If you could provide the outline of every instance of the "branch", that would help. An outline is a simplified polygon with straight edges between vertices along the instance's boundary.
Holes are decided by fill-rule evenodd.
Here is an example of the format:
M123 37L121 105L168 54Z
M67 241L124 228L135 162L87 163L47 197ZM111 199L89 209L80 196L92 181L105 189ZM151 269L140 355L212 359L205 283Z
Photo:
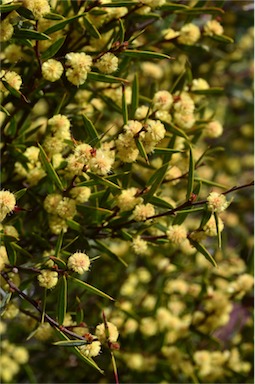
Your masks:
M10 279L7 273L5 272L1 272L1 274L8 284L11 290L15 292L22 298L28 302L42 315L43 312L38 303L38 302L31 298L17 287ZM66 328L65 326L61 325L51 317L47 314L45 312L44 317L44 319L53 327L58 329L62 332L69 336L76 338L74 339L87 340L86 338L75 333Z

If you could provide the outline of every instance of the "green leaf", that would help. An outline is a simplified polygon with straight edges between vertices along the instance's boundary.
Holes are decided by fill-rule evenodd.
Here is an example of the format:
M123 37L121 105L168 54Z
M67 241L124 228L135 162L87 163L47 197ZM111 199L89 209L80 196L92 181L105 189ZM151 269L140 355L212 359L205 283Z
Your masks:
M105 3L101 5L104 7L126 7L130 6L139 5L140 2L136 1L133 1L128 0L124 1L118 1L110 3Z
M14 28L14 33L12 37L18 39L38 40L50 40L51 38L44 33L35 31L30 29L26 29L22 28L23 29Z
M15 265L16 263L16 252L13 246L13 243L11 242L5 242L5 246L7 253L9 261L11 265Z
M78 346L76 347L88 344L88 343L85 339L83 340L73 340L59 341L52 343L52 344L56 346L71 347Z
M82 232L82 226L77 222L73 220L68 220L66 221L68 226L72 229L78 232Z
M194 94L205 95L215 95L222 94L224 92L224 88L218 87L212 87L212 88L201 90L191 90L190 92Z
M67 25L73 21L81 17L83 17L87 14L84 13L82 14L80 14L67 19L59 22L52 26L48 28L44 31L44 34L51 34L57 31L61 30Z
M231 38L225 35L214 35L210 36L207 36L211 39L218 42L227 44L232 43L234 43L234 40Z
M60 268L65 270L66 268L66 264L62 259L52 256L48 257Z
M87 132L89 136L90 142L93 146L96 146L100 141L100 137L97 132L97 131L92 122L85 114L82 114L82 117L83 121L86 131Z
M180 4L176 3L169 2L169 4L167 1L167 3L161 6L160 9L160 10L167 11L183 10L190 9L187 5Z
M53 183L62 191L64 191L64 188L59 177L56 172L52 165L49 161L45 152L42 146L38 143L38 146L40 150L40 158L43 166L47 174Z
M199 229L203 229L206 224L209 220L211 218L212 212L208 210L207 206L206 204L204 208L203 206L204 212L204 213L201 220L200 224Z
M42 18L46 19L51 20L62 20L65 18L62 15L54 13L50 12L52 13L48 13Z
M64 234L63 230L62 230L59 235L57 241L55 249L55 257L58 258L60 253L63 241Z
M157 147L153 150L153 154L159 155L163 154L172 153L180 153L184 152L182 150L178 150L170 148L161 148Z
M118 185L114 183L107 179L93 173L89 172L86 173L89 175L89 176L100 184L105 185L108 187L119 190L121 190L121 187Z
M149 202L154 205L162 208L169 209L173 209L173 206L166 201L158 197L154 196L152 196L151 198L150 196Z
M86 29L92 37L96 38L97 39L101 38L100 32L98 30L93 24L90 20L88 16L85 16L83 20L84 24L84 25Z
M14 4L4 5L0 5L0 13L7 13L12 12L12 11L17 9L21 7L22 4L21 3L19 4Z
M139 154L145 159L147 163L149 162L148 157L142 142L137 138L135 136L135 142L138 149L139 150Z
M206 259L215 267L217 267L217 264L212 255L206 249L202 244L198 243L198 242L191 239L189 239L190 242L197 250L198 251L205 256Z
M204 179L203 178L195 177L194 180L202 183L203 184L210 185L221 188L226 189L228 189L228 187L222 184L217 183L213 181Z
M33 255L29 253L26 249L22 248L19 244L13 242L12 245L12 246L14 249L15 250L26 257L33 258Z
M68 278L70 280L76 284L80 286L85 289L94 294L113 301L115 300L110 296L102 291L89 284L84 282L85 281L80 280L69 275Z
M155 171L155 172L150 178L146 184L147 187L151 186L148 192L144 195L144 199L146 202L150 200L151 196L152 197L159 187L164 179L166 173L168 169L169 163L170 162L167 162L161 167Z
M126 231L122 229L121 228L120 233L121 235L124 240L128 241L132 241L133 239L132 235L131 235Z
M78 347L70 347L72 352L77 356L83 361L100 372L102 374L104 373L98 366L94 361L92 358L87 357L81 353ZM60 329L55 328L55 329L62 340L70 340L64 333L59 330Z
M27 8L23 7L20 7L17 11L18 14L24 18L30 20L35 20L35 18L33 12Z
M17 131L17 125L16 121L15 116L13 116L10 121L10 122L7 126L5 130L5 134L8 136L14 137Z
M1 104L0 106L0 110L8 116L10 117L11 115L6 108L4 108Z
M190 146L189 155L189 165L188 180L187 191L186 195L186 199L189 200L192 192L193 192L194 182L194 164L195 166L193 155L192 149Z
M212 7L196 7L192 8L191 8L183 10L177 10L176 13L182 13L182 12L189 15L200 15L198 16L209 14L215 15L220 14L224 14L224 10L220 8Z
M123 120L124 124L127 124L128 118L128 112L126 99L125 90L124 84L122 87L122 112Z
M57 53L64 43L66 38L65 37L61 37L61 38L54 42L47 50L43 52L41 56L42 60L47 60L51 58Z
M218 248L221 249L221 243L222 245L221 237L221 233L219 229L219 218L217 212L214 212L214 215L216 227L217 234L218 244Z
M133 50L127 49L124 52L123 50L123 55L131 57L138 59L144 59L148 60L155 59L164 59L173 60L173 58L165 54L156 52L148 51L142 51L134 49Z
M87 76L87 79L93 81L103 82L110 83L122 83L129 84L129 81L125 79L108 75L95 72L89 72ZM79 87L82 89L82 86Z
M99 240L95 240L95 242L98 246L98 248L101 252L105 253L110 257L115 260L117 260L123 264L126 268L128 266L126 262L120 257L114 253L105 245L100 241Z
M27 192L27 188L24 188L14 193L16 200L18 200Z
M139 103L139 86L138 75L136 72L132 86L132 95L130 109L130 118L133 119L135 115L135 113L138 107Z
M1 80L6 89L15 97L20 98L21 96L21 92L12 87L6 80L2 79Z
M119 20L119 36L118 40L121 45L124 41L125 37L125 30L123 22L121 18Z
M63 324L67 308L67 281L65 275L63 275L59 280L59 288L58 297L57 312L57 316L58 322L61 326Z
M164 122L163 120L162 124L163 123L167 131L169 131L174 134L176 135L184 138L188 141L189 141L189 139L187 135L179 128L174 125L175 124Z

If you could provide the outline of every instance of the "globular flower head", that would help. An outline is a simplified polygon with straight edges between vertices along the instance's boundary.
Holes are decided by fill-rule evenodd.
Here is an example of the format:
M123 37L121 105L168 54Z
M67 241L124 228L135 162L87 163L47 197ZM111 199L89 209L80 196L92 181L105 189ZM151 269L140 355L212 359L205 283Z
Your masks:
M144 221L155 214L155 210L152 204L148 203L146 204L138 204L135 208L133 212L133 219L136 221Z
M220 194L216 192L211 192L207 198L207 206L210 211L219 213L223 211L229 206L230 202L227 201L225 195Z
M192 45L196 43L199 39L201 35L199 27L192 23L188 23L183 26L180 31L180 35L177 39L180 44Z
M117 204L120 209L121 212L132 210L135 206L143 201L141 197L136 197L137 191L138 193L137 188L132 187L125 190L122 190L120 195L117 196Z
M62 75L64 69L61 63L58 61L54 59L49 59L42 64L42 74L44 78L45 79L51 82L55 82L55 81L59 80Z
M62 218L66 220L70 220L75 216L76 212L76 204L75 200L67 197L65 197L61 199L56 208L56 212L55 213Z
M204 130L204 134L208 137L211 138L216 138L222 135L223 131L223 129L222 124L218 121L215 120L208 123Z
M134 240L133 238L132 247L132 248L135 254L139 255L143 255L147 253L148 249L148 245L146 241L144 240L139 236L137 236Z
M33 13L35 18L37 19L41 19L45 14L50 13L50 8L48 0L23 0L23 1L22 5L26 8L27 8Z
M204 34L207 35L211 36L214 35L222 35L224 31L224 30L221 24L216 20L209 20L204 26Z
M8 18L8 16L5 20L1 21L0 30L0 41L3 42L10 40L13 34L14 30L13 26L10 22Z
M87 271L89 270L90 264L90 260L88 256L84 253L80 252L77 252L75 253L69 257L68 262L68 268L80 274L82 274Z
M97 61L96 65L100 72L107 74L110 74L114 72L118 69L118 59L113 53L107 52L107 53L100 57L101 58Z
M9 71L1 70L0 73L0 80L4 80L13 88L18 91L20 89L22 82L22 78L17 73L13 71ZM0 91L4 91L3 92L7 91L2 82L0 82Z
M101 148L96 150L96 152L95 156L92 156L89 163L89 166L92 172L103 176L108 174L109 173L114 162L114 159L109 152L110 151L105 151Z
M1 191L0 192L0 221L3 221L7 214L13 211L15 207L16 203L16 199L14 194L8 191L3 190Z
M167 231L166 234L168 239L174 244L178 246L180 246L187 238L187 233L186 228L182 225L173 225L169 226Z
M56 271L46 270L42 270L38 276L39 285L48 289L51 289L55 287L58 281L58 274Z
M98 356L101 350L101 342L97 340L93 341L92 342L85 345L80 346L79 348L82 354L86 356L87 357L93 357Z
M173 98L172 96L169 92L165 90L161 90L161 91L156 92L153 98L153 100L154 108L158 110L169 110L173 102Z
M100 342L103 342L107 340L107 336L108 336L108 340L113 343L117 341L119 334L117 327L112 323L111 322L107 322L107 331L104 323L99 324L96 328L95 333Z
M91 194L91 189L88 187L74 187L70 192L71 196L76 200L76 202L80 203L84 203L88 201Z

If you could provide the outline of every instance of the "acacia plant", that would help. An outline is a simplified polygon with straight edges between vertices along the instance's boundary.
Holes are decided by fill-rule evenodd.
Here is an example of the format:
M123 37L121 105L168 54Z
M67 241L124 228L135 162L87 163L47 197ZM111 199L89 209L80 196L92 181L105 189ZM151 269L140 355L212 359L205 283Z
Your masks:
M253 24L249 1L89 0L1 0L1 69L0 73L2 185L0 193L1 240L0 255L2 319L0 325L2 339L1 378L3 383L119 383L144 382L157 383L217 382L252 383L251 292L253 286L251 201L252 171L252 95L250 90L252 67Z

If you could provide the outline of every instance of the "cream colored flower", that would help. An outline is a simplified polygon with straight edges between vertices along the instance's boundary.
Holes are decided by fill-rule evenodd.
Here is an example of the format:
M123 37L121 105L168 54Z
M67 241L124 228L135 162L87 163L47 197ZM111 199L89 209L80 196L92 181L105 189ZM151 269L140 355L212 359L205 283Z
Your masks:
M87 271L89 270L90 264L90 260L88 256L84 253L80 252L76 252L68 258L68 268L80 274L82 274Z
M55 82L55 81L59 80L62 75L64 69L62 64L58 61L54 59L49 59L42 64L42 74L44 78L45 79L51 82Z
M107 322L107 331L105 328L105 324L103 323L99 324L96 328L95 333L101 343L107 340L107 336L108 336L108 340L113 343L117 341L119 334L117 327L112 323L111 322Z
M39 285L48 289L51 289L55 287L58 281L58 274L56 271L46 270L42 270L38 276L37 278L39 282Z

